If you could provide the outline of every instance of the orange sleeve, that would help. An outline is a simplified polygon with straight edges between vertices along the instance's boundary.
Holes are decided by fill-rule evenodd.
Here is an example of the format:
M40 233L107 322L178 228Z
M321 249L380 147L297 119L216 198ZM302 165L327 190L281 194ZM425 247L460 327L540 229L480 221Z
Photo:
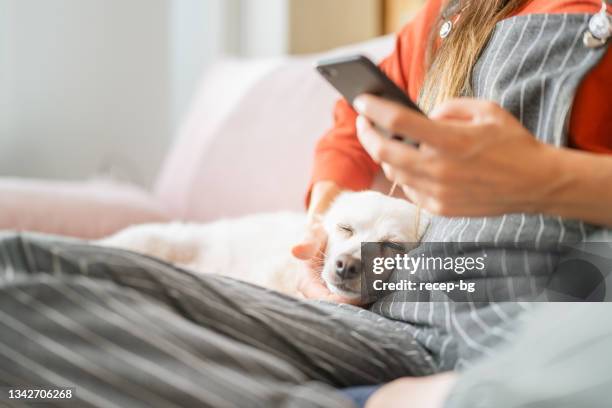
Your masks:
M612 103L612 53L609 49L603 59L584 80L577 93L574 102L570 124L570 137L572 146L578 149L600 153L612 154L612 111L610 107Z
M601 7L601 0L532 0L527 2L523 8L516 13L517 15L536 14L571 13L595 13L599 11Z
M357 139L355 122L357 114L345 100L340 100L336 105L334 115L334 126L318 143L315 151L314 168L308 195L306 200L308 204L311 189L314 184L320 181L333 181L344 189L356 191L370 188L379 167L369 156ZM430 28L439 13L441 0L430 0L414 19L398 34L394 52L380 64L381 69L399 86L403 89L414 99L418 96L419 90L424 78L425 70L424 57Z
M356 136L356 127L355 123L357 114L345 100L341 100L336 105L334 113L335 126L318 142L315 150L314 169L310 189L316 183L322 181L333 181L342 188L356 191L367 189L370 185L378 169L378 165L373 161L362 147Z

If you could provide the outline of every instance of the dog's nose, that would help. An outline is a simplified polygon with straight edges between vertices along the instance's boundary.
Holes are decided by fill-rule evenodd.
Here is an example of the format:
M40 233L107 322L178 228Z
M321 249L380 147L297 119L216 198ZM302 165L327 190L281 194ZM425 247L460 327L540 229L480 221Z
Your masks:
M344 280L348 280L353 279L359 276L361 269L361 264L360 260L353 257L349 255L342 255L337 258L336 263L336 273L338 277Z

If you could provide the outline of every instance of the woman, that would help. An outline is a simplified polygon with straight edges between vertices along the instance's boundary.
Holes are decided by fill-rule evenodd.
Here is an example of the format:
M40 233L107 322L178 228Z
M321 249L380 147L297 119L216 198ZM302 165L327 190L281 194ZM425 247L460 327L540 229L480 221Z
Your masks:
M597 1L498 1L450 3L440 17L441 1L429 1L423 11L400 33L395 52L380 67L429 112L430 121L407 109L372 96L363 96L355 101L356 113L343 101L336 108L336 125L318 144L313 179L308 198L312 234L293 252L308 262L313 253L322 249L326 238L317 224L317 219L342 190L368 188L380 164L389 180L399 184L408 198L434 214L449 217L470 217L479 227L475 236L452 234L453 226L444 228L452 237L431 233L429 239L485 239L487 230L494 226L496 239L512 221L508 215L496 220L493 216L517 213L537 214L537 217L521 216L518 227L524 230L532 223L538 224L538 231L549 230L551 239L562 241L565 230L564 219L582 220L594 226L612 227L612 189L603 187L612 181L612 158L595 153L612 153L612 121L609 108L612 85L612 56L609 52L584 72L574 84L550 79L556 71L544 69L553 47L541 46L556 39L570 16L552 16L552 13L595 13L602 5ZM420 380L407 378L397 381L377 392L370 404L377 407L401 406L408 401L422 407L441 407L457 379L454 375L442 375ZM311 277L306 277L301 288L306 297L343 302ZM395 134L404 134L421 142L421 149L417 149L386 139L373 127L373 123ZM555 120L565 124L566 117L559 115L550 122L554 104L570 106L567 100L574 101L568 129L554 131ZM399 319L419 306L413 305L385 313L385 307L373 308L390 318ZM569 53L558 48L557 64L568 69ZM540 214L556 216L562 227L558 232ZM502 31L510 24L522 27L515 37ZM425 326L434 324L434 319L420 319L415 312L414 322ZM557 101L562 86L570 88L570 96ZM448 21L454 22L453 32L443 40L438 35L447 36ZM479 386L483 379L471 374L471 385ZM574 47L581 31L575 29L570 47ZM476 96L496 103L454 97ZM531 240L534 234L518 235L515 239ZM548 338L543 347L554 347L555 342ZM430 37L428 51L420 46ZM491 82L505 81L497 90ZM365 389L361 393L362 399L373 391ZM468 405L474 404L474 398L463 398ZM588 227L580 224L583 239ZM547 25L553 23L560 28L548 30ZM459 225L459 230L466 232L470 228ZM482 68L488 58L491 67ZM539 66L531 57L541 58ZM490 403L500 407L500 399ZM514 112L514 117L499 106ZM521 371L515 366L512 376ZM546 91L552 85L556 92ZM430 304L426 311L435 311Z
M438 122L427 121L407 110L366 95L355 103L361 117L344 100L338 103L335 114L336 125L317 145L314 172L307 199L311 223L309 238L293 251L296 256L307 261L322 248L326 238L316 222L342 190L369 189L381 163L388 179L401 185L408 198L434 214L455 217L493 216L511 213L546 214L581 220L598 225L612 226L610 190L601 188L610 179L612 163L608 157L592 153L612 153L612 119L609 113L612 83L612 56L609 52L587 68L588 74L564 74L555 86L567 88L566 103L573 106L570 118L553 115L555 100L541 101L546 95L552 99L560 96L560 92L548 92L552 74L546 72L545 64L558 64L567 67L571 50L581 46L582 39L570 33L563 49L546 46L568 27L568 13L595 13L602 7L599 1L500 0L483 2L452 2L445 6L442 0L430 0L419 14L399 35L394 53L381 63L381 68ZM420 151L383 139L370 125L370 120L399 133L406 133L425 144ZM307 297L341 301L313 279L305 279L302 290ZM502 32L504 21L508 26L524 24L513 37L500 38L498 46L513 49L510 56L488 43L494 30ZM440 25L453 20L455 25L448 38L440 39ZM495 104L453 99L462 96L475 96L495 100ZM512 111L528 129L522 129L513 117L499 108L498 103ZM483 68L477 64L481 55L490 56L491 66ZM562 125L569 121L569 133L549 128ZM510 63L514 62L505 74L497 69ZM518 101L510 100L518 87ZM539 116L528 123L525 117L535 115ZM580 84L566 80L573 75ZM553 118L548 129L542 123ZM497 89L489 88L505 80ZM515 129L511 135L503 129ZM572 148L554 149L566 145Z
M334 389L360 385L383 383L405 376L425 376L459 368L483 356L493 355L495 348L511 336L520 306L409 302L384 299L368 310L325 302L304 302L216 276L195 276L152 259L125 252L98 249L79 242L0 233L0 382L6 386L29 384L62 387L76 384L80 406L349 406ZM430 111L434 120L420 119L396 106L366 96L357 106L365 118L360 120L359 139L392 180L400 181L407 195L432 212L456 216L488 216L518 211L539 212L584 219L590 224L541 215L508 215L497 218L435 218L428 240L496 241L500 247L523 239L570 240L584 238L610 221L606 210L612 203L609 190L600 190L595 201L593 191L610 178L612 164L606 157L567 149L552 150L542 142L563 145L568 134L563 124L573 99L571 142L577 148L604 151L611 127L605 108L610 102L600 91L611 88L601 74L610 72L610 60L604 49L585 49L578 40L586 28L590 14L598 9L596 1L494 0L467 3L440 19L441 0L432 0L399 37L396 52L382 64L385 71ZM367 189L378 166L357 140L356 114L341 102L337 111L337 127L319 144L310 208L313 221L341 189ZM371 121L423 141L420 152L385 140L370 126ZM432 36L431 68L425 65L428 33L438 33L439 20L454 20L455 28L444 41ZM477 97L493 99L515 115L520 121L491 104L471 100L460 103L441 101L471 92ZM306 296L323 297L330 295L312 279L303 280ZM307 259L317 250L315 241L295 248L295 253ZM527 264L544 265L536 252L528 254ZM487 273L501 280L503 271L494 265ZM520 273L510 277L518 282L530 278ZM590 102L600 96L604 103L598 106Z

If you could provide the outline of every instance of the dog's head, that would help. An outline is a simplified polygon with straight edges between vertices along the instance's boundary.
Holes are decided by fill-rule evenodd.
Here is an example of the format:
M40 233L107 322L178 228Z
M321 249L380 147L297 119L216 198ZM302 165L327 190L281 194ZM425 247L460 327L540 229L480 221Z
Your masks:
M325 216L323 222L324 229L328 235L328 241L322 273L322 278L331 292L352 300L361 296L361 281L362 277L361 264L361 244L365 242L416 243L420 241L429 224L429 219L427 215L423 214L419 216L417 207L405 200L392 198L376 192L362 192L358 193L344 193L337 198ZM416 221L420 216L420 222Z

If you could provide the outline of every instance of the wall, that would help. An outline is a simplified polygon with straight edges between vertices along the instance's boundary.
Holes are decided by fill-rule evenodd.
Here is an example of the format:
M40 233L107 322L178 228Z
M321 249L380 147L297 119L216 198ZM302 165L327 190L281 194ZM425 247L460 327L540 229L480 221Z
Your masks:
M13 124L11 119L13 115L13 106L10 99L13 92L13 67L12 60L13 50L12 43L9 39L9 34L12 30L13 22L9 17L12 11L8 2L0 2L0 138L4 135L8 134L12 132Z
M240 53L240 0L174 0L170 2L172 11L170 36L171 40L171 62L173 93L173 126L177 127L188 108L195 88L202 75L202 71L217 58L226 55L234 55Z
M246 57L271 57L286 54L289 50L288 35L289 23L289 0L238 0L239 26L237 30L239 33L239 54Z
M381 0L30 0L0 0L0 177L7 176L64 179L85 179L97 175L109 175L148 186L153 182L177 127L189 106L193 92L205 68L220 56L231 54L247 57L269 57L323 50L378 35L381 29Z
M384 0L384 22L385 20L384 29L385 33L391 33L399 31L404 25L407 22L422 8L426 0Z
M382 34L383 28L383 0L235 0L239 3L240 13L240 37L239 54L249 57L276 56L286 54L301 54L319 52L340 46L367 40Z
M298 54L316 52L348 44L367 40L382 34L383 18L382 14L383 8L380 0L290 0L289 53Z
M146 185L151 182L168 143L171 130L170 108L171 92L168 36L168 2L164 0L0 0L3 22L0 87L3 98L3 115L0 130L0 175L72 179L86 177L113 169L121 175Z

